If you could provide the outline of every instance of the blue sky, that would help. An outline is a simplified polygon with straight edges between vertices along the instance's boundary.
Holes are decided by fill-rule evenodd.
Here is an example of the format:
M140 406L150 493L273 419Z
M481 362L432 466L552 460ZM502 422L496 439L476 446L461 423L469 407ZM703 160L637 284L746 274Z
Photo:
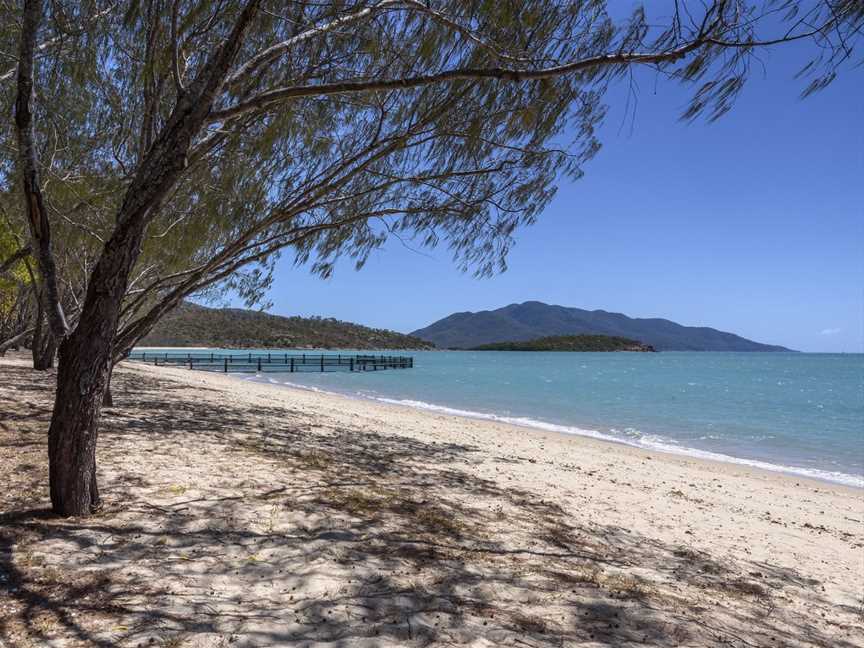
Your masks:
M640 317L665 317L686 325L707 325L761 341L807 351L864 352L864 97L861 68L848 72L825 91L805 100L798 99L803 82L793 79L805 48L794 44L762 55L766 68L754 74L732 112L715 124L679 122L678 118L689 97L686 88L656 81L650 72L640 73L638 103L632 129L625 119L623 88L609 94L610 114L602 132L603 150L586 167L586 176L578 182L563 181L555 199L535 225L519 232L507 272L488 280L459 273L444 250L416 253L394 240L376 253L359 273L346 262L326 282L282 259L269 297L277 314L321 315L408 332L456 311L492 309L528 299L592 309L598 308Z

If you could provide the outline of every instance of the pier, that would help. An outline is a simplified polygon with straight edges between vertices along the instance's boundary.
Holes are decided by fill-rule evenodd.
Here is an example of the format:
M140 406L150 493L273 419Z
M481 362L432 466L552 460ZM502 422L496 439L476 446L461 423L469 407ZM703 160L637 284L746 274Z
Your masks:
M375 371L391 369L406 369L413 368L413 357L407 356L324 354L273 352L223 353L213 352L175 352L141 351L130 353L127 359L131 361L142 362L156 366L174 366L197 370L227 373L283 373L345 371Z

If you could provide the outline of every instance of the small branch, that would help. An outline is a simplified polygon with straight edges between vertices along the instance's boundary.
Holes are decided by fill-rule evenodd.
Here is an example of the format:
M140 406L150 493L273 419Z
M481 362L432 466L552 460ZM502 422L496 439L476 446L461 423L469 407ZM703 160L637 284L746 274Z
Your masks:
M5 273L13 267L16 263L30 255L32 250L32 247L28 245L18 250L0 264L0 275Z
M810 38L823 33L834 25L839 23L841 16L836 16L818 28L814 28L810 31L794 35L786 35L774 39L766 40L736 41L728 41L716 38L706 38L704 42L726 48L742 48L765 47Z
M35 53L41 52L50 48L61 41L61 36L56 36L35 47ZM0 83L10 81L16 76L17 66L15 66L0 75Z
M35 54L41 53L64 41L66 36L82 32L90 25L112 12L117 5L117 2L111 4L102 11L97 13L84 24L80 30L66 34L58 35L47 40L35 47ZM0 74L0 84L9 81L15 78L17 71L17 65Z
M172 74L175 86L178 96L184 93L185 89L183 84L179 61L179 36L177 27L179 7L180 0L174 0L172 7L171 18L171 32Z
M403 0L384 0L375 6L360 10L319 26L314 27L291 38L276 44L260 52L238 68L235 72L228 76L225 81L225 86L229 87L243 81L251 76L257 69L268 64L277 59L296 45L313 37L341 28L370 17L391 6L400 4Z
M510 56L502 52L492 44L485 41L471 30L461 25L441 12L433 9L426 3L416 0L384 0L373 6L363 9L307 30L291 38L276 44L264 50L245 63L226 80L226 86L234 85L250 77L253 72L273 62L286 53L293 47L316 36L323 35L366 19L370 19L387 10L397 10L416 11L428 16L435 21L458 33L478 46L491 52L496 58L514 63L528 63L529 59Z
M4 353L7 350L21 340L27 335L33 332L36 326L32 326L27 328L14 336L0 343L0 354Z

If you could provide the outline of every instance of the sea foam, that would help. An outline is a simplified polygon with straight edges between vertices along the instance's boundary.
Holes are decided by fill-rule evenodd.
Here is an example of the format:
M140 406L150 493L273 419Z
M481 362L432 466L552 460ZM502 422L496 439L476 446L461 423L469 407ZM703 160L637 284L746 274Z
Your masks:
M514 417L448 407L410 399L394 399L382 397L364 396L376 401L462 417L494 421L524 427L565 434L577 435L655 451L726 463L753 467L769 471L801 476L864 489L864 476L851 475L847 473L776 464L681 446L677 441L654 435L644 435L630 427L627 436L619 436L590 429L551 423L526 417Z
M841 358L806 354L755 355L751 354L655 354L637 357L625 354L542 354L527 358L523 355L491 352L480 356L456 352L417 353L417 368L409 372L380 372L373 374L286 374L246 378L319 392L327 392L441 413L620 443L639 448L733 464L864 488L864 472L860 458L860 427L864 414L860 398L862 357Z

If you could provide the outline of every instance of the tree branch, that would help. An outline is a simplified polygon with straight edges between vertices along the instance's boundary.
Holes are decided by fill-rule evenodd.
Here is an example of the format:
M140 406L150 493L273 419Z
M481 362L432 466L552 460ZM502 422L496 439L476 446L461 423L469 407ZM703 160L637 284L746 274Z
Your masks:
M53 37L36 46L33 53L39 54L64 41L64 37L71 34L62 34ZM93 23L112 12L117 5L114 1L105 9L97 13L87 20L80 30L71 33L82 32ZM17 65L0 74L0 84L11 80L17 75Z
M13 267L16 263L30 255L33 248L29 245L18 250L0 264L0 275L5 273Z
M235 72L226 78L225 85L231 86L246 80L258 69L274 61L296 45L313 37L330 32L374 16L379 12L392 6L403 4L405 0L383 0L376 5L363 9L334 20L326 24L314 27L291 38L276 44L260 52L238 68Z
M238 116L263 112L275 104L295 98L393 90L403 90L459 80L476 80L491 79L500 81L515 82L552 78L594 68L622 65L657 64L673 62L703 47L743 48L764 47L815 37L841 22L851 9L839 14L834 12L831 18L821 25L803 33L766 40L732 41L717 37L715 32L721 24L721 3L713 5L706 13L694 39L681 46L661 52L623 52L609 53L574 61L566 64L531 70L512 68L457 68L433 74L393 79L336 82L288 87L263 92L227 108L210 112L209 123L221 122ZM386 0L373 7L368 8L304 33L271 47L249 61L229 78L232 82L247 76L260 66L274 60L297 42L370 16L385 9L402 7L416 9L455 30L493 52L496 56L514 61L525 61L504 55L455 22L415 0Z
M69 329L59 296L56 266L52 250L50 222L41 188L37 164L34 139L33 119L31 108L34 80L34 60L36 48L36 38L43 12L41 0L26 0L24 4L24 14L20 41L15 112L15 123L18 142L20 167L27 219L40 271L45 286L44 297L50 328L57 341L62 341L68 333Z
M5 340L0 343L0 354L2 354L11 347L21 340L27 335L34 331L35 326L30 326L12 337Z
M416 0L383 0L374 6L360 10L303 32L291 38L276 44L264 50L245 63L226 80L226 85L231 86L246 80L257 70L273 62L286 53L293 47L307 40L373 17L384 11L396 9L413 10L428 16L433 20L445 26L490 52L497 58L515 63L525 63L529 60L507 55L491 44L485 41L468 28L464 27L441 12L433 9L426 3Z
M182 79L179 60L179 47L180 49L178 30L178 17L180 0L174 0L171 12L171 33L172 75L174 80L176 92L178 96L185 92L185 88Z
M707 38L700 37L683 46L661 53L625 53L605 54L575 61L562 65L533 70L523 70L512 68L459 68L428 75L380 80L350 81L289 87L263 92L228 108L211 112L209 119L210 123L219 122L245 114L261 112L274 105L290 99L335 94L390 90L403 90L459 80L492 80L519 82L551 78L599 67L636 64L654 64L675 61L706 44Z

